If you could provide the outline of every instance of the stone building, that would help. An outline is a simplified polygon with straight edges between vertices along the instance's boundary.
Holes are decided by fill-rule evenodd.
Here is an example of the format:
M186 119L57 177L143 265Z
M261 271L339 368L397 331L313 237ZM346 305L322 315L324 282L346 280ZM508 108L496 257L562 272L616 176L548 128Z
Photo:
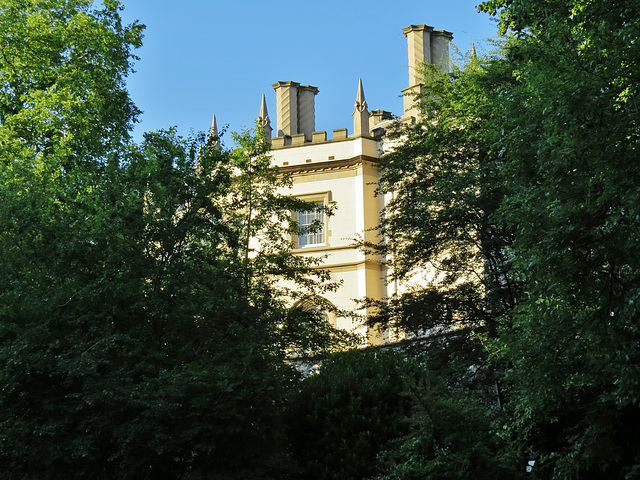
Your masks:
M393 294L396 287L386 282L387 273L381 259L372 254L366 254L354 246L354 239L359 238L369 242L379 242L375 228L386 198L374 195L379 177L377 161L385 148L384 129L391 123L392 113L380 110L370 110L366 102L362 79L356 89L352 133L346 128L334 129L330 136L324 131L315 131L315 98L319 91L317 87L290 81L280 81L272 85L276 93L276 126L273 130L264 96L258 121L271 137L273 162L284 172L292 173L294 187L286 193L305 200L335 207L335 213L328 217L313 211L298 213L298 221L302 226L319 219L323 226L321 231L301 236L295 240L298 255L326 255L324 268L330 271L333 280L342 282L341 288L328 294L319 307L326 310L326 315L333 324L341 328L367 333L369 343L384 343L392 340L388 334L363 331L363 327L349 318L339 316L325 305L333 305L339 309L352 310L356 305L354 300L366 297L380 299ZM420 67L424 62L439 65L444 69L449 69L449 44L453 34L424 25L411 25L403 30L408 46L409 85L404 91L404 111L398 117L405 123L417 118L418 112L414 105L414 95L421 91ZM314 300L310 299L308 307L313 307Z

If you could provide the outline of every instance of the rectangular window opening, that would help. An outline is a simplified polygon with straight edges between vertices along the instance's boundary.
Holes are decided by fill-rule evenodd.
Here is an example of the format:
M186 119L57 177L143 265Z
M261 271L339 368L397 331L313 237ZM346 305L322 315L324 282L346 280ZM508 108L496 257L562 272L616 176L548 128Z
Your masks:
M298 237L298 248L316 245L321 245L325 243L325 213L323 209L324 204L319 202L318 201L316 209L297 212L297 221L301 232Z

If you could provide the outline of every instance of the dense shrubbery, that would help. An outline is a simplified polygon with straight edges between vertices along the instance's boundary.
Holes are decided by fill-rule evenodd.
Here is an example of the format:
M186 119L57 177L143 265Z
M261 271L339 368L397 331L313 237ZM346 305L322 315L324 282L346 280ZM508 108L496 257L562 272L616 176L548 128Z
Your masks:
M477 478L481 479L514 478L518 462L509 456L510 452L502 451L499 416L489 414L497 398L488 394L494 385L474 381L482 374L471 375L467 366L431 369L429 356L416 358L405 352L375 348L353 351L334 355L326 360L318 372L302 382L288 409L289 427L294 459L300 467L300 475L314 480L343 479ZM433 351L442 347L432 344Z

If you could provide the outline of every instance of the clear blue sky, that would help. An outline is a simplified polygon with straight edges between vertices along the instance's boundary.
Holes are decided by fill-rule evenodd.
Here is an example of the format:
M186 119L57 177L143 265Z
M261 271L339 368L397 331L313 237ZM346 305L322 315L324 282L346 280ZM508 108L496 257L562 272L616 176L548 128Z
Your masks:
M128 23L136 19L146 25L144 44L137 52L136 72L128 79L128 88L135 103L144 112L135 131L136 139L140 139L142 132L177 126L179 133L186 136L191 131L208 130L214 113L220 125L228 124L231 131L252 125L259 112L261 96L265 93L272 124L275 129L275 93L270 84L290 80L319 87L319 93L316 97L316 130L352 129L351 115L356 94L358 79L362 78L369 110L382 109L402 114L400 91L408 86L407 45L401 29L411 24L424 24L454 32L453 44L461 51L468 51L472 42L481 47L490 48L485 39L496 36L496 23L487 15L476 11L477 0L426 0L420 1L356 0L305 2L186 0L124 0L123 19Z

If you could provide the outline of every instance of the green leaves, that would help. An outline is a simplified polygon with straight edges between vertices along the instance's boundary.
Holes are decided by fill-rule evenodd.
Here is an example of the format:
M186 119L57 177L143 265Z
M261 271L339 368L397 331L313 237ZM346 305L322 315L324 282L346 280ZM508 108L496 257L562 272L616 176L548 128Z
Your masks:
M434 361L438 355L447 356L446 347L434 341L429 344L429 354L417 359L405 351L373 349L359 350L333 355L324 361L318 372L303 381L289 408L289 424L293 441L293 455L300 468L299 475L315 479L353 479L370 478L394 480L417 478L514 478L516 462L501 450L486 407L479 402L475 392L468 388L467 367L457 372L448 361L446 367Z
M0 15L2 51L0 58L0 134L3 144L12 145L17 137L25 140L16 148L28 148L32 154L54 150L61 154L90 156L103 154L111 141L126 137L137 110L130 101L124 87L124 79L132 69L132 49L141 46L141 26L136 24L123 27L117 13L120 7L117 2L110 2L101 10L93 10L89 1L64 2L52 0L44 3L22 2L4 0L0 6Z
M402 144L383 159L382 191L397 193L380 225L390 240L384 250L399 281L410 279L416 270L432 268L435 272L423 285L382 306L380 319L412 333L457 321L486 327L498 369L506 371L506 407L513 416L510 424L524 448L542 454L540 475L546 478L623 477L637 471L638 443L628 438L628 430L638 426L637 294L639 290L637 185L640 180L637 166L639 111L631 105L638 92L638 41L640 25L630 13L637 6L633 1L485 1L479 9L498 15L503 32L511 31L495 57L469 60L464 68L453 67L451 76L427 71L424 96L419 98L426 118L414 128L401 130Z
M496 100L504 114L498 124L504 133L495 142L505 160L502 169L507 194L497 214L515 234L512 247L514 274L524 281L523 293L513 314L513 323L499 333L508 360L514 364L509 376L517 427L530 448L547 454L545 475L563 479L586 473L619 477L636 463L637 445L621 441L624 424L636 416L637 373L628 369L636 355L628 350L637 344L635 298L638 287L636 188L638 173L633 160L637 155L638 112L625 107L630 92L637 92L637 64L628 55L638 47L627 35L640 25L621 14L631 8L630 2L542 2L515 0L502 10L501 23L517 33L506 45L506 63L514 73L515 82ZM629 389L622 395L619 384ZM490 9L490 1L481 8Z
M293 297L313 293L326 276L315 268L317 260L294 257L287 233L295 230L290 211L308 206L278 193L288 182L270 164L266 142L246 133L238 137L238 151L222 151L200 137L184 140L171 131L148 133L140 146L129 143L129 130L137 112L124 89L124 79L131 70L132 49L140 45L141 26L122 26L116 0L94 8L93 1L37 1L0 0L0 251L0 462L2 470L26 478L252 478L279 474L287 450L281 426L282 403L296 373L285 360L290 352L314 354L348 344L352 341L310 314L288 310ZM287 289L274 284L277 275L290 281Z
M381 159L381 192L392 194L380 221L380 231L388 241L378 250L385 254L394 279L400 282L400 291L405 293L380 306L381 315L371 321L382 321L413 333L420 333L432 328L457 325L487 325L494 329L501 314L510 309L518 286L508 278L503 252L511 239L492 215L499 205L503 189L497 174L498 166L490 156L495 136L488 126L496 114L493 97L502 85L503 77L490 75L481 61L474 57L461 67L454 66L453 74L443 73L432 66L426 66L424 93L419 99L425 117L414 126L406 126L397 133L398 145ZM489 305L485 300L485 290L490 292Z

